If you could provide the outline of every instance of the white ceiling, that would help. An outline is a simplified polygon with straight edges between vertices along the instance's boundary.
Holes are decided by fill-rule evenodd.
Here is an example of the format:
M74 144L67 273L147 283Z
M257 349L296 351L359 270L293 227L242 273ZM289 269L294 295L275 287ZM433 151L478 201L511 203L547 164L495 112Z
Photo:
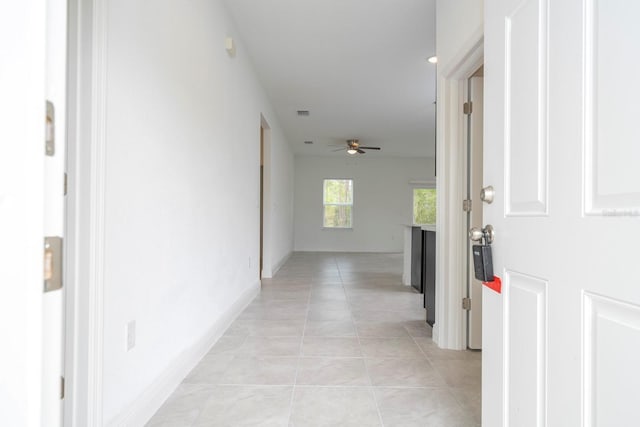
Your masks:
M382 151L370 151L366 156L433 156L435 144L435 66L425 60L435 54L435 0L225 0L248 52L237 51L237 55L249 54L286 134L298 155L347 155L343 152L333 153L331 144L345 144L346 139L359 138L361 145L382 147ZM310 110L310 117L298 117L297 110ZM315 144L305 145L304 140L312 140Z

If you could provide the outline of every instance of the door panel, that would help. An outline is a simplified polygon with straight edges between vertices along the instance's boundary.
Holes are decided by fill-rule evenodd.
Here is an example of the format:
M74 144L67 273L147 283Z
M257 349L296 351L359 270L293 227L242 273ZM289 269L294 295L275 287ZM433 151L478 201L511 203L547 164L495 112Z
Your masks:
M545 426L546 396L546 352L547 330L546 326L547 304L547 281L508 270L505 274L505 291L503 295L505 302L505 344L507 351L505 356L506 390L508 405L509 425ZM511 395L510 390L518 391Z
M526 0L505 17L505 44L504 61L506 68L504 83L505 87L505 155L508 160L506 166L506 179L507 215L543 215L547 213L546 174L547 168L546 161L547 133L545 117L547 113L546 96L546 80L547 76L546 59L546 6L544 1Z
M587 0L585 39L585 104L586 109L585 132L586 155L585 176L586 184L585 189L586 213L596 215L640 215L640 170L637 166L640 158L640 144L628 144L629 140L637 139L637 108L615 108L627 104L630 98L640 93L640 65L634 55L621 54L625 48L636 49L640 34L636 18L640 12L640 3L632 2Z
M613 300L597 295L586 293L584 297L584 319L585 365L584 369L585 383L585 425L612 425L608 422L615 419L630 420L637 418L637 385L631 378L640 379L640 366L637 362L637 344L640 340L640 307Z
M635 268L637 261L636 237L640 234L640 176L638 170L640 130L632 121L640 115L640 85L636 82L640 64L639 56L620 54L637 50L640 30L631 17L640 12L640 6L623 1L567 0L561 2L508 0L486 0L485 29L485 152L484 185L494 185L497 200L484 208L485 222L495 226L494 271L504 278L502 294L484 289L483 366L483 425L616 426L637 425L637 394L632 387L640 378L640 369L635 361L640 350L640 285Z

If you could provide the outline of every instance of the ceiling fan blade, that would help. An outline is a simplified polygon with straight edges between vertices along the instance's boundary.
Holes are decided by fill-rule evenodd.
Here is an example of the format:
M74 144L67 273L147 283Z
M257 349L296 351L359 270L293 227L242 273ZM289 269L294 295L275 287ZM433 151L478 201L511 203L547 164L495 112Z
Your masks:
M357 150L358 153L362 154L366 154L366 152L359 148Z
M331 150L332 152L343 151L346 149L344 148L337 148L339 149L335 149Z
M379 147L360 146L359 148L363 149L374 150L381 150L381 148Z

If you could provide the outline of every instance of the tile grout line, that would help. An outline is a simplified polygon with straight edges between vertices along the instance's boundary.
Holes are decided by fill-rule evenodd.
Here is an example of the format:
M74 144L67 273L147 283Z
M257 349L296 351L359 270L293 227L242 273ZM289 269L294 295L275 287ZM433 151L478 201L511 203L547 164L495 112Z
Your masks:
M343 292L345 293L345 295L349 309L350 315L356 335L357 340L359 349L362 356L362 363L364 364L365 370L369 384L368 388L371 396L373 400L381 427L384 427L384 424L379 405L376 397L372 378L370 374L366 358L365 357L360 339L360 334L353 313L352 304L351 306L350 298L347 294L342 278L342 274L340 269L338 265L338 270L341 280Z
M289 413L287 425L291 425L291 420L293 413L293 408L297 384L298 376L303 355L304 340L309 316L311 298L313 291L313 280L311 277L310 281L312 282L307 299L305 319L301 338L300 339L300 344L297 361L296 367L289 406Z

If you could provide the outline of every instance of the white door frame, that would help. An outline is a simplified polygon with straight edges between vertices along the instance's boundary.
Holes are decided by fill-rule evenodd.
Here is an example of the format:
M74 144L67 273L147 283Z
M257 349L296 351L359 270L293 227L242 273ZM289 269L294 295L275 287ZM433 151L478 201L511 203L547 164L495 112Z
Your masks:
M262 270L260 274L262 278L271 278L273 274L272 249L272 211L271 207L272 203L271 188L271 174L272 170L271 159L271 142L272 130L264 116L261 114L261 126L263 130L263 199L262 216L263 214L262 245L263 245L262 252Z
M105 79L106 69L106 38L107 0L69 0L68 93L68 167L66 284L67 290L66 313L66 373L65 426L99 427L103 425L102 410L103 314L104 260L105 149L106 95Z
M466 167L464 159L465 131L466 121L463 116L464 90L468 78L483 64L484 46L483 31L477 31L470 38L448 64L438 64L437 139L437 162L438 168L437 191L437 218L436 293L436 318L432 339L442 348L462 350L466 348L466 325L465 314L462 308L462 299L466 292L465 272L466 256L466 216L462 208L462 201L465 197L464 190L464 172Z

